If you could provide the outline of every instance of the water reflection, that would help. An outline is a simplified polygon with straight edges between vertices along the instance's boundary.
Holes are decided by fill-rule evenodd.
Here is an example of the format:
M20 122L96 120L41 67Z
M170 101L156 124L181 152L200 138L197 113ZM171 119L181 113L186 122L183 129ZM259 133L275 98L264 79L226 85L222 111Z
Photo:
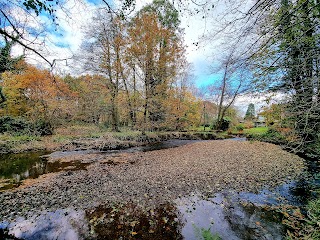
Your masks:
M53 212L44 212L41 214L32 216L27 219L21 217L10 223L0 223L0 228L2 228L3 239L23 239L27 240L44 239L68 239L72 240L83 239L87 239L89 233L88 229L88 225L85 219L85 211L77 211L70 209L60 209Z
M197 196L191 196L178 199L172 203L161 205L153 209L147 209L133 204L100 206L90 211L72 210L61 209L54 212L46 212L39 216L32 216L26 219L18 219L11 223L0 223L0 228L6 228L8 233L26 239L68 239L68 235L72 239L197 239L206 239L205 236L209 237L218 236L224 239L284 239L285 229L281 222L281 215L275 207L280 204L303 205L312 192L309 187L310 183L304 180L299 181L285 184L273 190L265 189L258 193L220 193L211 198L204 198ZM24 153L20 158L0 157L0 174L3 179L13 178L19 181L24 178L35 177L48 172L57 171L72 167L74 169L85 169L88 163L75 162L56 162L50 163L41 158L42 152L37 156L32 153L29 159ZM167 148L160 144L150 150ZM141 151L141 148L135 148L124 151ZM10 165L5 161L11 160Z
M182 234L185 239L204 239L204 234L209 235L213 238L214 236L218 236L222 239L232 240L245 239L282 239L284 234L284 229L281 223L281 219L279 215L276 211L269 209L265 206L256 206L245 201L241 202L238 195L234 193L219 193L214 198L202 199L197 196L194 196L190 198L182 198L178 200L178 208L182 215L182 220L185 224L182 230Z
M26 219L20 218L10 223L0 223L0 228L6 228L7 233L16 237L26 239L153 239L155 240L160 239L223 239L229 240L248 239L283 239L285 230L281 223L281 215L274 210L264 205L256 206L248 202L239 200L239 195L232 193L219 193L214 198L204 199L198 196L185 197L178 199L173 202L160 205L154 208L145 208L142 206L131 203L121 204L101 205L96 208L87 211L67 209L62 209L52 212L44 212L40 215L31 216Z
M66 239L70 235L74 239L191 239L224 239L228 240L249 239L283 239L287 230L281 223L283 216L281 206L304 204L301 198L300 185L299 181L284 184L272 191L265 189L258 193L236 192L220 192L213 197L207 198L196 195L182 197L170 203L163 204L153 208L147 208L133 203L101 205L93 209L87 211L67 209L61 209L54 212L45 212L39 216L30 216L26 219L20 218L10 223L0 222L0 229L5 227L7 233L23 239L39 239L38 237L45 239Z
M55 162L49 162L44 158L40 157L48 153L46 152L30 152L32 153L10 154L2 154L0 157L0 190L4 190L12 188L18 186L22 180L30 178L36 178L43 174L61 171L66 169L73 170L81 170L86 169L86 166L90 163L82 163L81 161L65 162L53 161Z

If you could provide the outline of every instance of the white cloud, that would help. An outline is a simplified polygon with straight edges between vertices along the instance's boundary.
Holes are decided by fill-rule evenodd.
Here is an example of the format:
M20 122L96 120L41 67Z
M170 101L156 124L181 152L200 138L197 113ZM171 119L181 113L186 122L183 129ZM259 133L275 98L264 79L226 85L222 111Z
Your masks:
M16 8L10 12L10 16L14 16L15 21L21 23L25 24L19 28L20 32L23 32L24 39L20 39L23 43L32 48L45 57L48 61L52 62L56 60L56 70L70 71L69 67L65 66L66 61L61 59L70 59L78 49L83 39L83 26L89 22L94 13L94 9L96 6L85 1L77 0L68 0L62 8L58 8L55 14L56 14L58 21L56 22L60 25L56 25L51 21L46 14L42 14L38 17L27 14L20 8ZM12 53L15 57L25 52L28 62L46 68L50 67L48 63L38 55L32 51L28 50L24 51L23 47L16 44L13 49ZM30 34L33 32L28 32L25 30L30 28L34 28L38 35Z
M262 108L266 106L270 106L271 104L278 103L285 99L288 95L283 93L277 92L273 92L275 93L266 93L258 95L247 94L243 94L237 97L234 105L240 112L240 116L244 116L246 111L249 104L252 103L255 105L255 109L256 113L259 113L262 109Z

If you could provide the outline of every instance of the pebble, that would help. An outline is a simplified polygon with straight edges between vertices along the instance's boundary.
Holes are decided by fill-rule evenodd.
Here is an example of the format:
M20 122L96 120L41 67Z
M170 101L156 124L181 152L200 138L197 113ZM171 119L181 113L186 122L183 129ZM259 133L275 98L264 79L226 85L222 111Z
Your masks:
M67 208L79 209L84 210L93 208L100 204L106 204L114 202L131 202L151 206L164 203L192 193L213 193L227 189L238 191L256 191L266 186L274 187L281 182L296 178L301 174L305 167L303 159L284 151L278 146L268 143L252 142L240 142L229 140L223 141L210 141L198 142L175 148L140 153L131 153L126 155L127 160L133 163L129 165L125 164L109 165L106 171L105 165L98 162L94 163L86 170L62 172L53 174L49 177L39 179L26 186L0 193L0 219L12 219L22 215L25 208L30 212L38 212L44 209L51 211Z

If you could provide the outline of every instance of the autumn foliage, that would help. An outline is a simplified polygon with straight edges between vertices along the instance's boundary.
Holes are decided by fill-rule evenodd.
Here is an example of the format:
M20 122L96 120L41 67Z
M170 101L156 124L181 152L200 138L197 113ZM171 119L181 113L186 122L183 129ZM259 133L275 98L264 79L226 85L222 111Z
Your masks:
M61 77L43 69L39 69L22 61L19 68L14 71L3 72L1 85L6 101L0 105L0 116L22 117L32 121L42 119L55 126L69 122L78 122L98 124L102 124L118 132L121 126L127 126L131 128L144 131L165 130L179 130L188 128L201 122L201 114L200 102L191 92L189 74L189 64L186 59L183 41L183 31L178 27L179 23L177 12L172 6L166 6L166 12L159 11L161 2L156 2L144 8L127 21L103 9L99 9L88 27L81 51L81 58L85 75L75 77L70 75Z

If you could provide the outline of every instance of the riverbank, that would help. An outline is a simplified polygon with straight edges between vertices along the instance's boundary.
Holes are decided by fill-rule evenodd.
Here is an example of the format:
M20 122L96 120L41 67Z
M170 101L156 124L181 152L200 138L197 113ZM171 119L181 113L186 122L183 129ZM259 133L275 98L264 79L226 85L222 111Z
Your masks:
M224 136L213 132L147 132L143 134L141 131L132 131L126 130L122 132L110 132L105 130L101 130L97 127L93 126L86 127L80 126L72 126L74 127L57 129L53 135L49 136L27 136L29 135L16 136L8 134L0 134L0 153L14 153L27 152L46 151L50 152L57 151L66 151L89 150L106 151L110 150L125 149L131 147L147 145L148 144L172 139L189 140L211 140L224 139Z

